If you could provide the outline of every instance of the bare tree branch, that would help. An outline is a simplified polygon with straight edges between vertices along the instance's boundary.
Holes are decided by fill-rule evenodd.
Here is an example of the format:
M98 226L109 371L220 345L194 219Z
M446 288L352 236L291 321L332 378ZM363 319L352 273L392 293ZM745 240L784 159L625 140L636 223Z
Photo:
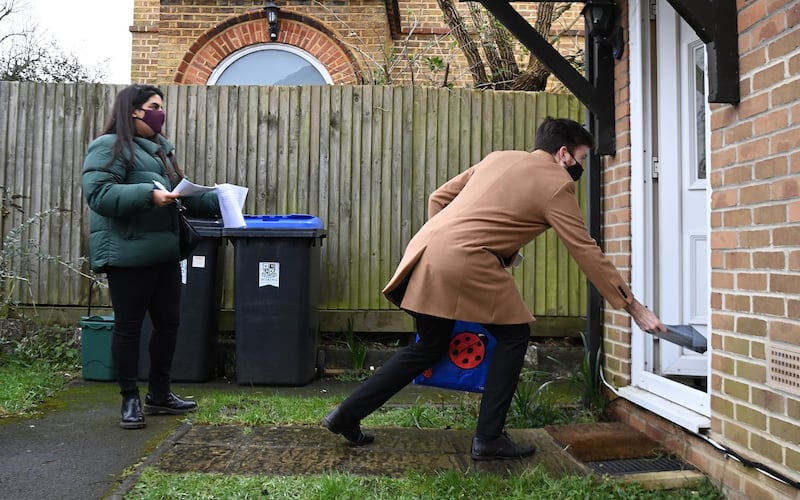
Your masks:
M409 49L414 46L411 42L418 29L420 22L414 15L411 26L403 39L393 44L391 39L385 35L382 27L375 27L374 36L378 41L380 52L378 56L364 49L370 46L375 42L369 42L362 37L362 31L350 27L347 20L339 16L337 12L319 0L315 0L314 4L322 8L343 26L342 32L346 35L339 40L362 58L368 65L369 74L358 74L363 83L392 85L394 81L396 74L402 71L405 78L409 78L413 85L425 61L432 58L424 56L442 40L443 36L435 37L420 48L418 52L412 54ZM437 66L434 70L446 68L444 62L434 64L429 62L428 67Z
M439 5L445 16L445 20L459 44L473 74L475 88L527 90L542 90L546 88L550 72L533 54L529 54L525 69L521 70L516 58L517 46L515 40L505 27L478 4L470 2L468 6L471 21L474 26L473 32L457 11L452 0L438 0ZM561 36L567 29L559 30L559 34L550 35L554 23L573 5L569 2L545 2L537 4L536 16L533 24L535 29L553 44L557 44ZM477 43L473 38L478 38L485 57L485 63L477 51ZM476 74L485 75L479 79ZM485 77L488 72L491 76Z
M486 15L484 9L476 4L470 2L469 7L472 19L481 38L482 45L491 74L491 87L497 90L508 89L516 75L520 72L515 58L511 35L499 21L490 14Z
M512 85L512 89L517 90L532 90L530 89L542 90L546 87L548 79L551 73L547 67L532 53L530 53L528 59L526 70L517 77ZM539 33L548 38L554 19L554 3L538 4L537 15L534 27Z
M14 14L21 12L24 5L14 0L3 0L0 4L0 27L4 28L0 37L0 80L46 82L98 82L105 76L102 67L89 68L83 65L77 55L63 51L55 41L42 38L37 32L36 27L22 28L14 28L12 23Z
M4 0L0 5L0 21L3 21L7 17L16 12L15 8L15 4L14 0Z
M7 40L14 37L28 36L32 30L27 28L17 28L12 26L11 19L12 16L20 11L14 0L4 0L0 5L0 26L9 27L9 31L3 30L0 33L0 46Z
M438 4L444 15L446 24L451 28L451 33L461 48L467 61L469 70L472 74L473 80L476 86L489 83L486 73L485 65L480 55L477 45L470 35L463 20L456 9L453 0L437 0Z

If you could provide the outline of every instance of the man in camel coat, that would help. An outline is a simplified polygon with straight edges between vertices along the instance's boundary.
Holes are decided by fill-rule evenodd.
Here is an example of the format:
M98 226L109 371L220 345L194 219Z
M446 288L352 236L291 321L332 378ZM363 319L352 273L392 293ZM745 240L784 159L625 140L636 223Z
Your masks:
M501 151L490 153L482 161L443 184L429 198L428 221L411 240L395 273L382 292L387 298L415 318L420 341L402 349L323 420L324 427L358 445L371 443L374 437L361 431L360 422L445 354L456 320L481 323L498 341L489 369L471 452L474 460L508 459L532 455L536 449L513 443L503 429L529 342L529 323L535 320L524 302L508 269L518 258L518 250L549 228L553 228L583 271L611 306L627 310L642 330L666 332L666 328L656 316L637 301L625 281L588 233L575 194L575 184L583 170L579 162L585 159L593 142L591 134L573 120L546 118L537 131L535 151Z

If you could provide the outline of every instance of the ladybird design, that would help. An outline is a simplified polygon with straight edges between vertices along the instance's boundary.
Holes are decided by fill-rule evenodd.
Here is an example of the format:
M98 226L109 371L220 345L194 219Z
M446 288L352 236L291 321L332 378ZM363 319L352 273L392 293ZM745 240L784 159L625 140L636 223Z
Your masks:
M477 367L484 361L486 354L487 340L485 336L472 332L462 332L452 337L449 349L449 356L451 361L458 367L462 369L473 369Z

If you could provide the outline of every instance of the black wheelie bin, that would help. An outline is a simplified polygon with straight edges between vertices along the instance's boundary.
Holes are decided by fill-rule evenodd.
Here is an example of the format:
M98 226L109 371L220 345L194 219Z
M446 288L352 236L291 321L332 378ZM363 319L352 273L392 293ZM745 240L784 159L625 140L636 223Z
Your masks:
M322 221L317 217L305 214L245 216L245 228L223 228L223 236L229 239L234 247L234 278L236 377L240 385L279 385L292 386L305 385L315 378L317 370L318 307L320 284L320 249L326 234Z

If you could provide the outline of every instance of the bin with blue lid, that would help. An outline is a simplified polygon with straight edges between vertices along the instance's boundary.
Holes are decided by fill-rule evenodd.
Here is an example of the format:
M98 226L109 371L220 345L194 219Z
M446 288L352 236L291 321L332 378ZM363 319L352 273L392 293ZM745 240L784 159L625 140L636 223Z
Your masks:
M244 215L245 227L223 228L223 236L231 241L234 247L234 284L236 375L237 383L244 385L305 385L315 378L317 371L318 308L320 284L320 250L326 234L322 220L315 216L306 214L283 215Z
M222 236L223 221L218 219L187 218L202 239L189 258L180 262L181 270L180 322L177 334L175 352L171 369L171 379L180 382L204 382L213 378L217 359L217 343L219 314L222 290L222 279L225 241ZM149 343L153 330L149 314L144 319L140 341L138 375L141 380L149 379Z

